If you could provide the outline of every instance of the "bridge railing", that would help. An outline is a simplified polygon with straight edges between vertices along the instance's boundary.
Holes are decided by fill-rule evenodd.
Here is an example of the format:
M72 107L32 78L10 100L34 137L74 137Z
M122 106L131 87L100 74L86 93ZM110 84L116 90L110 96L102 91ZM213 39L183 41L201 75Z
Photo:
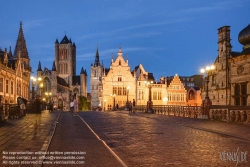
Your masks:
M18 105L16 104L1 104L0 107L0 122L9 119L19 118L20 116L20 109ZM31 105L33 104L27 104L26 106L25 113L34 113L34 106Z
M208 119L215 120L231 122L250 123L250 106L227 106L217 105L213 105L211 106L210 106ZM153 113L157 114L168 115L185 117L194 118L203 118L204 114L202 106L183 106L163 105L154 105L153 108ZM138 105L134 107L134 110L138 112L147 112L147 106L145 105Z

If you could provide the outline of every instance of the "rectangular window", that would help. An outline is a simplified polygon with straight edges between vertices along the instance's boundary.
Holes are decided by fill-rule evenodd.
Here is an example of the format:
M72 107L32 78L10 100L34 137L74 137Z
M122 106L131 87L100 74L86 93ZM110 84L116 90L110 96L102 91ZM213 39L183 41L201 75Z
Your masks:
M3 78L0 78L0 92L3 92Z
M155 91L153 91L153 100L157 100L157 92Z
M117 87L113 87L113 94L116 94L117 96Z
M121 88L123 89L123 95L127 95L127 91L126 87Z
M158 92L158 100L162 100L162 92Z
M120 87L118 87L118 95L122 95L122 88Z
M4 92L9 93L9 82L10 81L6 80L6 91Z
M11 81L11 94L14 94L14 83L15 82Z

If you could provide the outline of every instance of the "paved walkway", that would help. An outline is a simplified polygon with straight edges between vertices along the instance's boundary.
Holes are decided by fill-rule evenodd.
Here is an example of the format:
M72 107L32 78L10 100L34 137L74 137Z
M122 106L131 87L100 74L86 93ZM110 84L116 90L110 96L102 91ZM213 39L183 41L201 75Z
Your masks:
M90 112L78 113L91 127L101 139L105 141L124 162L130 167L136 167L140 166L145 167L161 167L165 166L196 167L236 167L234 166L250 167L250 124L243 124L220 122L196 119L178 117L163 115L142 113L130 114L124 111L112 111L108 112ZM240 158L238 160L231 157L226 156L232 153Z
M36 152L38 151L45 152L48 148L50 142L56 126L57 119L59 118L60 112L54 112L50 113L46 110L39 114L28 114L24 117L20 118L7 120L6 122L0 123L0 167L11 166L20 166L20 161L25 157L20 156L26 156L30 153ZM17 160L17 157L21 159ZM13 163L13 165L10 164ZM24 166L26 165L21 165Z
M110 149L109 151L109 147L105 146L105 143L96 136L79 116L75 116L70 112L63 112L60 117L58 122L57 127L48 151L54 153L58 156L58 159L54 159L55 156L53 154L47 155L54 157L44 162L49 164L52 163L57 163L52 165L43 165L44 167L61 166L70 167L74 166L74 167L78 166L95 167L119 167L126 166Z

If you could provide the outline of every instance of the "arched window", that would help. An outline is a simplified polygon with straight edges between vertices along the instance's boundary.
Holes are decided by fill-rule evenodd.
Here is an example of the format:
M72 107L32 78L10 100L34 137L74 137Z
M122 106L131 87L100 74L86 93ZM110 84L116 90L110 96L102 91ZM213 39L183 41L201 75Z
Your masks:
M119 65L121 65L121 60L119 60Z
M190 90L189 95L189 100L194 100L194 91L192 90Z
M46 77L45 79L44 77L43 83L44 81L43 85L43 88L44 92L51 92L51 83L50 79Z

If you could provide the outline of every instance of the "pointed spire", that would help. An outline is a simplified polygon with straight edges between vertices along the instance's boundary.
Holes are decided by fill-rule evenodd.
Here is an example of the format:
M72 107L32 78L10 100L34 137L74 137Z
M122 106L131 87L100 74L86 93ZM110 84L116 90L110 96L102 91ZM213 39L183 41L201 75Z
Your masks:
M83 67L82 66L80 74L85 74L84 71Z
M122 53L121 44L120 44L119 48L118 53Z
M29 58L28 53L27 47L26 46L26 42L25 40L23 31L22 26L22 20L20 23L20 27L18 36L15 49L14 53L14 57L18 57L18 52L20 51L21 58Z
M9 54L9 58L12 57L12 53L11 46L10 47Z
M55 61L53 61L52 70L52 71L56 71L56 68Z
M40 60L39 62L37 71L42 71L41 64Z
M84 74L85 72L86 77L87 76L87 72L85 68Z
M111 63L113 63L114 58L112 57L114 57L112 52L112 56Z
M61 42L59 43L62 44L68 44L69 42L68 37L67 39L66 33L65 35Z
M56 43L58 44L59 43L57 38L55 42Z
M96 53L94 66L100 66L99 54L98 49L98 45L97 43L97 48Z

